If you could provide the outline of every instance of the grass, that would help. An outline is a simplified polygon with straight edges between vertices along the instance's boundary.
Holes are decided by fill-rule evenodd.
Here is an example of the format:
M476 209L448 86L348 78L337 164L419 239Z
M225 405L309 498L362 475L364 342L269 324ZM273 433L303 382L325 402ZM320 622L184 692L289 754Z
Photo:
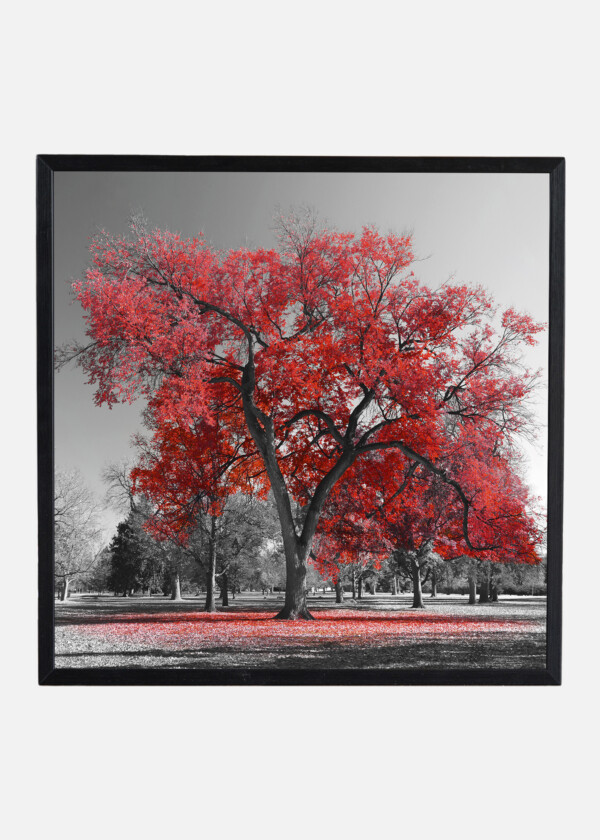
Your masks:
M360 601L347 600L336 606L332 593L309 598L309 608L317 620L313 622L284 622L271 620L282 604L282 596L263 597L256 593L242 593L230 606L212 614L203 613L203 597L174 602L162 597L123 598L107 596L75 596L65 603L56 603L56 667L175 668L309 668L328 669L351 668L545 668L546 620L545 598L503 598L497 604L469 606L465 597L425 598L426 610L412 610L410 596L366 596Z

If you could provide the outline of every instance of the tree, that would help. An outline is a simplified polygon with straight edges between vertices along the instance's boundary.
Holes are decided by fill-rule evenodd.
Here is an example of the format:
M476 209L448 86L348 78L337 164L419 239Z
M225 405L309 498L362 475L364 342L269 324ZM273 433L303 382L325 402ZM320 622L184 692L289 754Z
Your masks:
M261 589L263 596L272 591L277 587L282 587L285 583L285 560L280 538L276 540L267 540L258 553L254 558L254 562L249 561L249 583L252 589Z
M409 466L399 490L377 507L376 515L382 519L389 538L395 545L395 556L400 566L412 576L414 598L413 607L424 607L422 596L423 573L432 579L432 596L435 596L436 579L441 562L460 557L470 557L485 564L487 572L483 577L482 592L489 592L497 600L497 590L492 583L499 578L494 566L511 562L535 564L541 561L539 550L544 538L537 504L519 475L518 459L513 448L487 433L483 436L459 425L452 430L451 439L443 461L456 477L462 488L472 502L473 513L470 523L470 539L466 538L465 529L456 526L460 518L459 501L446 482L439 481L438 476L413 463ZM474 593L470 592L470 602L474 603ZM477 540L478 546L474 547L471 540ZM480 599L485 602L490 599L486 596Z
M100 506L84 483L83 477L77 470L67 471L57 470L55 477L54 504L54 526L55 548L54 563L55 579L60 585L61 601L69 598L69 588L72 581L90 571L98 555L102 534L98 518Z
M243 454L245 438L236 436L229 422L228 407L213 400L209 420L198 418L193 422L188 418L160 419L155 412L149 409L146 414L146 423L154 432L149 440L138 436L136 442L141 454L140 464L130 473L134 492L141 493L155 504L153 517L148 520L148 528L158 540L172 540L182 548L188 545L191 535L196 534L190 545L191 553L195 560L202 562L197 550L207 548L206 611L214 612L219 537L223 529L221 520L229 497L241 488L250 488L247 471L251 457Z
M130 237L100 235L92 245L92 266L74 289L87 314L89 344L63 352L63 359L77 357L96 387L96 403L109 405L144 394L155 424L211 422L212 406L227 407L226 428L247 456L259 459L262 473L256 478L269 484L277 507L286 563L286 600L279 618L311 618L305 596L307 563L324 506L335 485L356 461L381 451L396 451L449 486L457 497L458 525L471 552L479 550L469 531L477 501L441 462L448 443L447 427L449 420L485 431L499 427L506 438L519 434L528 425L527 402L538 376L523 369L520 352L543 327L511 309L502 313L498 331L494 327L495 309L484 289L448 284L434 290L419 283L410 268L413 257L410 236L382 235L372 228L364 228L360 235L318 229L313 218L281 218L279 251L241 249L220 255L200 238L185 240L173 234L147 230L134 221ZM298 501L306 512L300 527L295 527L293 503Z
M180 578L185 559L176 540L170 539L171 535L157 530L155 522L158 513L150 498L143 493L138 492L132 479L132 467L127 461L111 464L104 469L103 479L107 487L106 500L114 508L127 515L127 522L146 556L140 556L140 562L145 565L145 581L149 593L158 586L158 579L167 580L167 588L171 595L172 600L182 600Z
M105 546L100 552L96 561L89 572L85 576L85 581L90 591L95 591L99 594L109 589L109 583L111 571L112 558L109 546Z
M126 519L118 524L117 532L109 546L111 557L111 569L108 581L109 589L126 596L141 590L149 592L160 586L162 580L168 580L168 590L173 600L181 600L179 581L179 570L183 559L176 555L176 547L171 545L167 547L153 539L144 527L144 521L138 514L131 512ZM174 576L178 579L174 585Z
M235 595L235 588L248 580L257 560L266 556L263 550L269 546L278 548L277 519L272 500L261 500L242 494L237 494L228 498L223 514L219 520L217 564L223 606L228 605L228 588Z

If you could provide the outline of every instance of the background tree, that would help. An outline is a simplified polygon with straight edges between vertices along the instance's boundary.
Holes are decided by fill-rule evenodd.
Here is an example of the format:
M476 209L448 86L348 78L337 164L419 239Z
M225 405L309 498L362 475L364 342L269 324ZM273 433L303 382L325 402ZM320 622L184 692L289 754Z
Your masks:
M66 600L69 596L69 588L72 581L89 572L96 560L101 543L102 534L98 519L100 507L97 501L86 486L80 473L75 470L67 471L57 470L55 477L54 506L54 521L55 555L54 562L55 580L59 587L61 600Z
M264 596L276 589L283 589L285 585L285 558L280 536L276 539L267 539L258 553L249 564L250 570L249 581L251 588L260 590Z
M181 577L186 565L188 557L181 550L180 542L174 539L172 533L160 528L160 512L149 497L135 487L130 462L123 461L109 466L104 470L103 478L107 486L106 500L111 506L127 515L127 520L136 533L140 543L145 546L147 569L145 577L149 593L163 584L172 600L181 600ZM140 528L146 530L147 536L137 532Z
M155 580L159 572L159 557L155 547L150 537L143 529L135 516L131 514L126 520L118 524L117 531L110 544L111 562L111 570L108 581L109 588L116 594L128 596L137 591L150 588L151 581Z
M145 495L154 505L153 517L148 520L147 527L159 541L171 540L183 549L189 544L188 552L200 563L206 562L206 611L215 612L215 590L219 549L219 544L227 528L223 520L228 498L241 489L253 490L248 477L248 462L252 457L243 454L244 437L237 438L228 425L228 407L214 402L209 421L200 417L193 422L179 418L160 422L150 408L146 414L146 423L153 431L151 439L137 438L137 446L142 455L140 461L131 474L134 491ZM227 583L225 583L225 600L227 600ZM222 569L221 574L227 576L227 571Z
M217 574L221 591L222 605L227 606L229 590L234 596L236 588L248 580L250 570L260 558L266 556L262 549L268 545L276 545L280 542L277 525L277 514L271 499L263 500L242 494L237 494L228 498L222 515L219 520L217 562Z
M84 578L85 583L90 592L95 592L99 595L110 589L109 584L111 569L112 558L109 546L105 546L99 553L96 561L93 565L90 571L88 571Z

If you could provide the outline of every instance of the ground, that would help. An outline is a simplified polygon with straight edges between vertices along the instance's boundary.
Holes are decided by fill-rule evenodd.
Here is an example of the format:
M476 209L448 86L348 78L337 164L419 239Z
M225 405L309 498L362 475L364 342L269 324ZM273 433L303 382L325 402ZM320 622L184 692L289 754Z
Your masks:
M469 606L465 597L425 598L426 610L412 610L410 596L365 596L360 602L348 600L337 606L331 593L309 598L309 606L316 622L271 621L283 602L280 596L261 597L260 593L242 593L227 607L214 614L202 613L202 597L174 602L161 597L133 598L82 595L56 605L56 667L197 668L415 668L545 669L546 623L546 599L535 597L502 598L497 604Z

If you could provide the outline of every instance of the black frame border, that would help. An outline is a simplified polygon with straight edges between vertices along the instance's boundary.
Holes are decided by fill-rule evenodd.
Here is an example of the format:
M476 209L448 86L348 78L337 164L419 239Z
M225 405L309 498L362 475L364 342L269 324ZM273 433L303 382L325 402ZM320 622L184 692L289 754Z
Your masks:
M561 685L562 640L562 551L563 529L565 264L565 159L560 157L350 157L63 155L37 155L37 403L38 455L38 680L40 685ZM54 482L53 298L54 278L53 266L54 171L185 172L302 172L393 173L407 172L440 173L545 173L549 175L550 209L549 220L549 360L548 425L548 531L547 662L545 670L466 669L462 670L415 669L373 670L346 669L332 670L304 669L188 669L54 668L53 506Z

